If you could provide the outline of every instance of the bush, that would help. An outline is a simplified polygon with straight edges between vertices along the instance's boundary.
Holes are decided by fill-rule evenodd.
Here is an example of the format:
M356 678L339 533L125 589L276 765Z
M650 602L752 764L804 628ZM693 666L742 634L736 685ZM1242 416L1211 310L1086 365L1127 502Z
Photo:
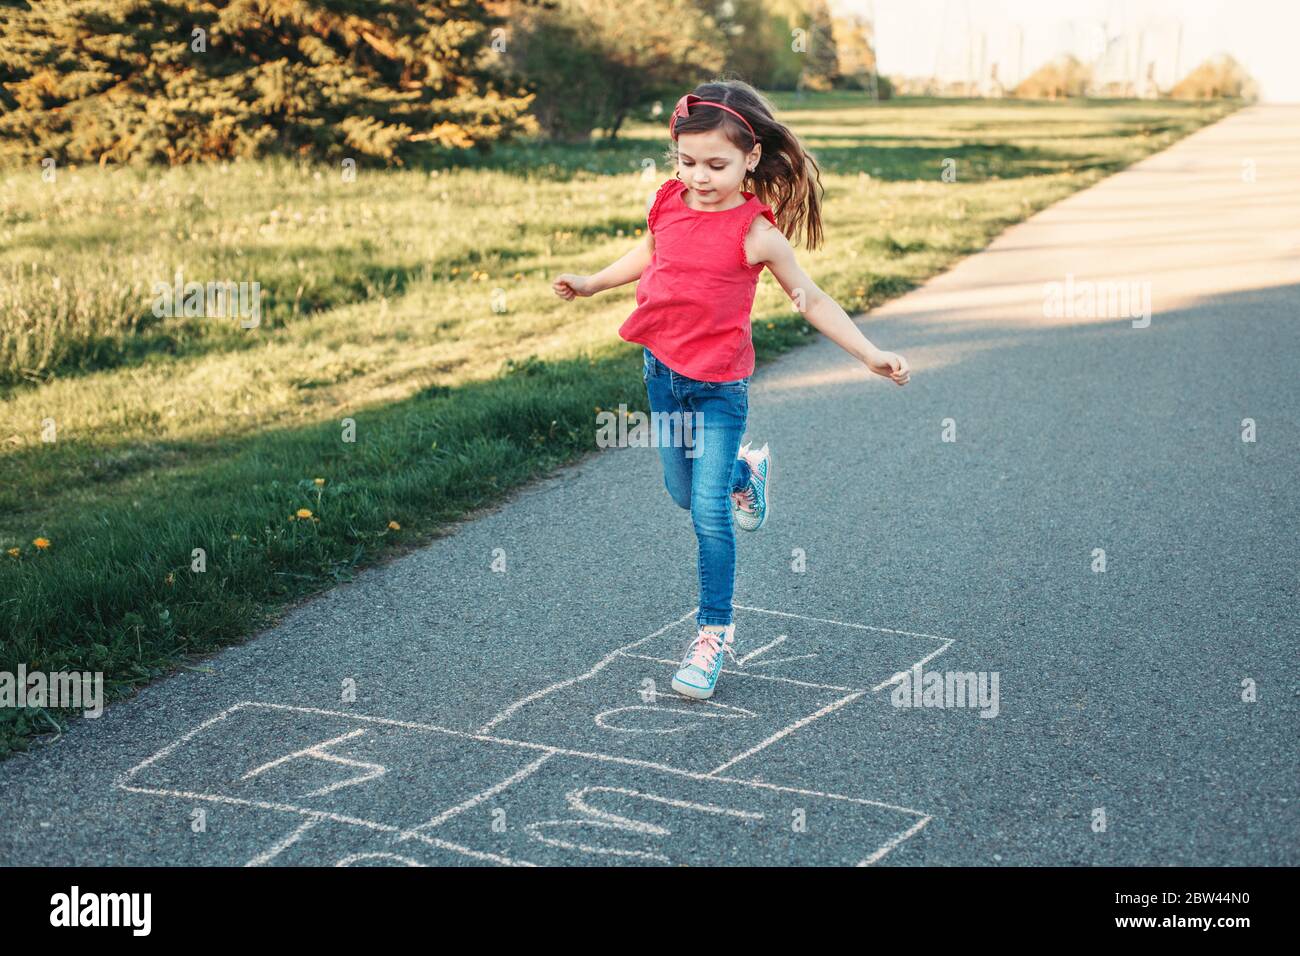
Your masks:
M1083 96L1090 81L1091 71L1074 57L1067 55L1047 63L1021 82L1014 90L1015 97L1053 99Z
M626 0L616 5L604 0L559 0L544 7L519 7L509 45L511 69L526 77L537 97L532 106L541 129L555 141L585 142L593 129L604 129L611 140L631 113L654 97L675 98L711 76L723 57L722 37L716 23L690 0Z
M1182 99L1255 98L1256 84L1242 66L1230 56L1223 55L1202 63L1174 86L1170 93L1171 98Z
M501 91L498 86L519 86L493 70L499 19L480 3L355 0L267 5L242 2L217 5L203 0L81 0L77 3L0 7L0 155L29 163L50 157L59 162L181 162L283 153L327 159L400 163L424 144L451 149L485 146L496 139L535 128L525 111L531 98Z

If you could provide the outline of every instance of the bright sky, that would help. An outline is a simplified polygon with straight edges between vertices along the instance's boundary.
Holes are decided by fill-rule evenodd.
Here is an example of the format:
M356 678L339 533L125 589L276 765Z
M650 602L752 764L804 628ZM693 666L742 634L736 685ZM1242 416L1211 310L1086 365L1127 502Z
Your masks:
M1138 60L1157 62L1156 79L1163 88L1210 56L1226 52L1243 64L1259 83L1262 100L1300 102L1300 67L1296 48L1300 40L1300 4L1292 0L829 0L832 9L874 15L880 73L913 76L937 75L947 79L966 78L968 66L980 77L981 45L985 64L998 63L999 77L1010 86L1056 54L1069 52L1090 63L1103 48L1108 50L1103 72L1116 76L1134 77Z

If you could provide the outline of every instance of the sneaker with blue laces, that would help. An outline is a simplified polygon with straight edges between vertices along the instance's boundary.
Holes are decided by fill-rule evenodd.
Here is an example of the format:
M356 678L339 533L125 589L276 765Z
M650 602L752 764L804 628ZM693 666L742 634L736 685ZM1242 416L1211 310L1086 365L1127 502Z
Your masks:
M757 531L764 525L770 512L768 497L768 489L771 473L771 458L767 443L758 451L750 452L748 442L740 450L740 457L744 458L750 466L750 479L744 488L733 492L733 517L738 528L748 531Z
M705 627L700 627L671 683L672 688L683 695L697 699L706 699L712 696L720 673L724 655L729 655L734 659L732 648L735 626L733 622L720 631Z

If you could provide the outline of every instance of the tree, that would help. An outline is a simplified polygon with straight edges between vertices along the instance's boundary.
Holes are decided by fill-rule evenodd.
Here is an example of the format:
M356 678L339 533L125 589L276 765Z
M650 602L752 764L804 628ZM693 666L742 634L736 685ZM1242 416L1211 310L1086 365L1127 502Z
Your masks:
M825 0L807 0L807 44L804 67L800 80L800 88L825 91L833 88L839 77L838 55L832 17Z
M1083 96L1090 81L1091 70L1072 55L1063 55L1039 68L1016 87L1014 93L1016 97L1053 99Z
M833 25L840 80L840 84L846 88L879 91L880 83L877 76L877 65L874 47L874 24L869 20L855 13L833 19Z
M1171 98L1180 99L1254 98L1257 93L1255 83L1244 68L1231 56L1224 54L1205 61L1177 83L1170 92Z
M25 9L0 6L0 151L26 161L47 156L66 162L181 162L274 153L400 163L427 144L442 148L487 147L492 141L536 128L526 112L530 99L500 65L504 23L486 4L459 0L395 2L355 0L45 0Z
M795 29L808 26L802 0L724 0L718 6L718 21L723 29L727 45L726 60L728 67L752 85L763 89L795 90L805 63L805 54L795 50Z
M628 0L614 5L605 0L558 0L549 6L519 9L510 46L512 68L526 77L535 93L534 112L543 130L556 139L585 141L593 129L603 129L608 139L614 139L627 116L653 98L676 97L722 68L726 44L716 23L691 0Z

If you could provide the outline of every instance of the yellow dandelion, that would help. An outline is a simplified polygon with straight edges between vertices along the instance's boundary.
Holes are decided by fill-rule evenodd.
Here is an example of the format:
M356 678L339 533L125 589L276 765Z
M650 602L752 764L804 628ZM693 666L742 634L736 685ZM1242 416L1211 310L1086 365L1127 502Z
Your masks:
M51 545L47 538L39 537L33 540L33 545L38 549L42 550L46 549Z
M314 483L317 487L322 486L327 482L324 478L318 478L320 477L314 479Z
M395 521L390 521L388 524L388 528L391 530L400 530L401 528L400 524Z
M296 511L296 517L303 519L307 519L312 517L312 513L309 509L303 508Z
M9 548L7 552L11 557L18 557L20 554L20 550L15 547L13 548Z

